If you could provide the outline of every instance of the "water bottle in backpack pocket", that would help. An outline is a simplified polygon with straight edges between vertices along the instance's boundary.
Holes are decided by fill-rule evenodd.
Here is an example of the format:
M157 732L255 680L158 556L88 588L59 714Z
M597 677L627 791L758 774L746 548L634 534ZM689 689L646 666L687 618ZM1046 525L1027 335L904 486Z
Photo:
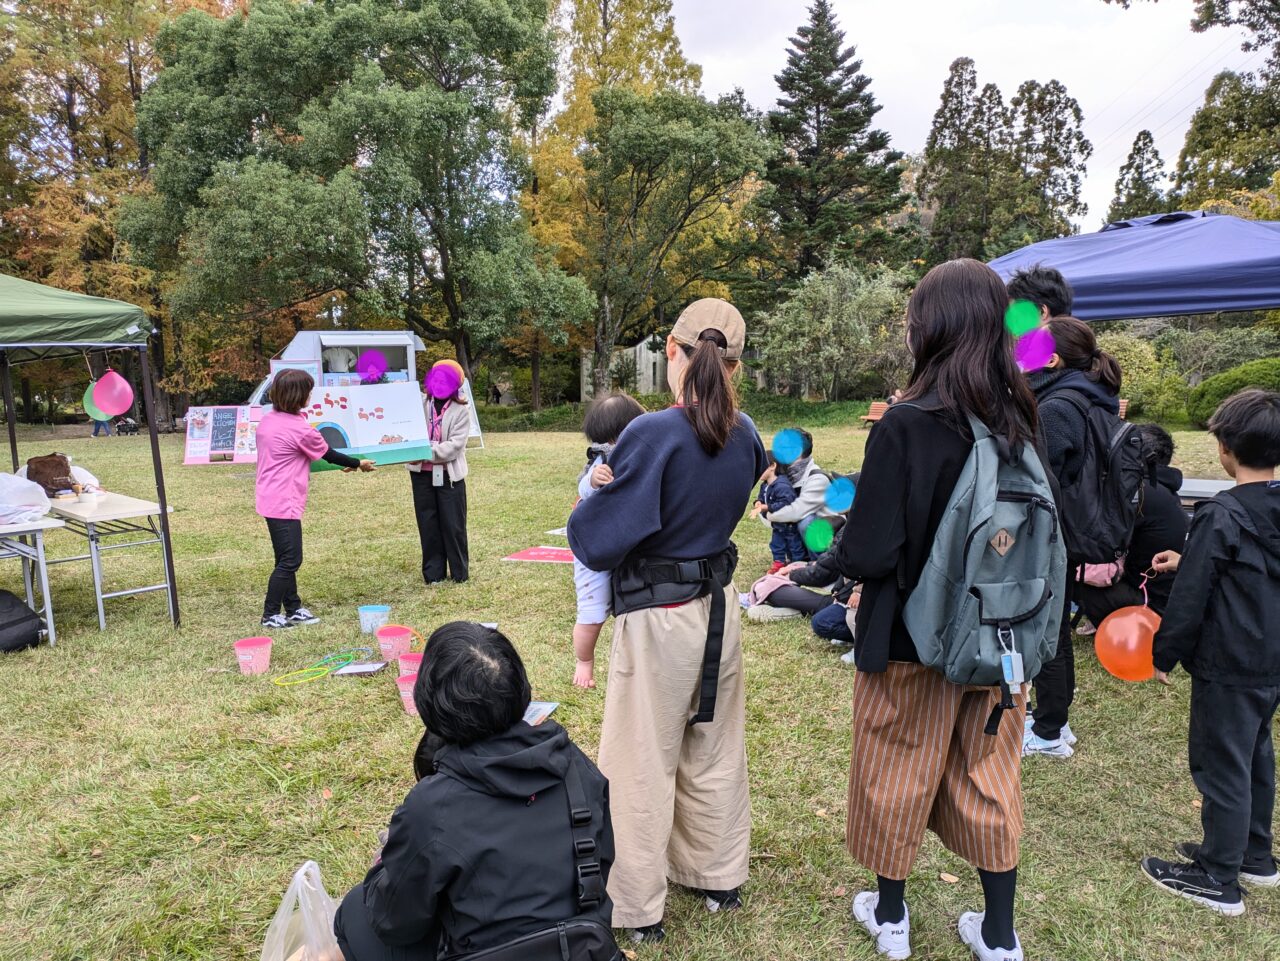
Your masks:
M969 418L975 441L940 522L921 578L906 600L903 617L922 663L942 673L953 684L1002 686L1002 707L1012 706L1008 689L1033 678L1056 651L1066 573L1066 550L1053 493L1041 459L1029 443L1013 454L1004 439L995 437L982 422Z

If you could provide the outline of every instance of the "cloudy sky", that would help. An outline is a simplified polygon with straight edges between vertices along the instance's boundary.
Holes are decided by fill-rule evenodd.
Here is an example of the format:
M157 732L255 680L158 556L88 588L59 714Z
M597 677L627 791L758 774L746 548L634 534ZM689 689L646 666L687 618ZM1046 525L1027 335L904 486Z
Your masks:
M911 152L922 150L950 63L960 55L976 61L979 83L995 82L1009 100L1024 79L1060 80L1082 105L1086 133L1094 147L1083 194L1090 211L1080 224L1085 231L1097 229L1109 205L1118 171L1138 130L1149 128L1171 173L1190 119L1212 77L1222 69L1255 69L1264 55L1241 52L1239 35L1221 28L1199 35L1189 29L1193 0L1162 0L1124 10L1097 0L833 0L848 42L855 44L880 106L877 123L891 134L895 147ZM784 64L787 41L806 17L808 0L673 0L677 28L687 56L704 67L704 90L710 95L741 87L756 107L771 107L778 95L774 77Z

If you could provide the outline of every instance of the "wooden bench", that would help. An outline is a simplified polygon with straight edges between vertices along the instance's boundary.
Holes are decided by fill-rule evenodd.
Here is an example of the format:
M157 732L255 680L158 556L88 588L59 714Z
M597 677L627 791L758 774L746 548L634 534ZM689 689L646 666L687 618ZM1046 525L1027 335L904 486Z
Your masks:
M877 422L882 418L889 408L889 404L885 402L875 402L870 405L869 413L861 418L862 422L866 425Z
M1127 417L1127 412L1129 405L1129 399L1119 399L1119 404L1118 415L1121 420L1125 420Z

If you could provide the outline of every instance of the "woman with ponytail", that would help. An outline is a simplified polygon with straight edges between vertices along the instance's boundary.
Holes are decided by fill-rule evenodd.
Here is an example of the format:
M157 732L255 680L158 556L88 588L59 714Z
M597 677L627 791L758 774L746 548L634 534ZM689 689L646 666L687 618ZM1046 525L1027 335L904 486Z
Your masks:
M1050 318L1047 326L1054 339L1055 351L1047 367L1028 375L1028 382L1036 396L1050 468L1060 487L1067 487L1078 478L1089 439L1088 409L1095 406L1118 415L1122 371L1116 359L1099 348L1091 326L1069 315ZM1068 579L1063 616L1056 657L1043 667L1034 684L1036 703L1025 732L1023 754L1070 758L1076 739L1067 722L1075 687L1074 654L1071 633L1072 579ZM1068 570L1074 570L1082 560L1068 557Z
M730 539L768 462L754 423L738 410L733 382L746 336L741 314L725 300L703 299L687 307L667 339L668 381L677 402L671 409L635 418L624 430L609 460L614 478L572 512L567 531L574 555L592 570L612 571L615 620L599 758L610 787L617 856L607 888L614 904L614 926L631 929L636 942L660 941L666 936L662 925L668 880L700 892L710 912L740 907L739 888L747 878L751 826L745 743L745 694L740 643L740 607L732 578L738 555Z

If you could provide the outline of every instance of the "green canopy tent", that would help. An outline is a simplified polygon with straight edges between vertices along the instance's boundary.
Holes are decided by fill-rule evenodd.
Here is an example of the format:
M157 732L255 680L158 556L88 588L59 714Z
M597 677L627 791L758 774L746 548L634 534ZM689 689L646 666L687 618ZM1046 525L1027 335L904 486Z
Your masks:
M147 344L152 328L143 308L115 300L74 293L0 274L0 370L13 468L19 470L12 365L80 354L90 350L137 350L140 359L144 415L149 432L167 578L170 610L175 627L180 619L166 493L157 432L154 397Z

